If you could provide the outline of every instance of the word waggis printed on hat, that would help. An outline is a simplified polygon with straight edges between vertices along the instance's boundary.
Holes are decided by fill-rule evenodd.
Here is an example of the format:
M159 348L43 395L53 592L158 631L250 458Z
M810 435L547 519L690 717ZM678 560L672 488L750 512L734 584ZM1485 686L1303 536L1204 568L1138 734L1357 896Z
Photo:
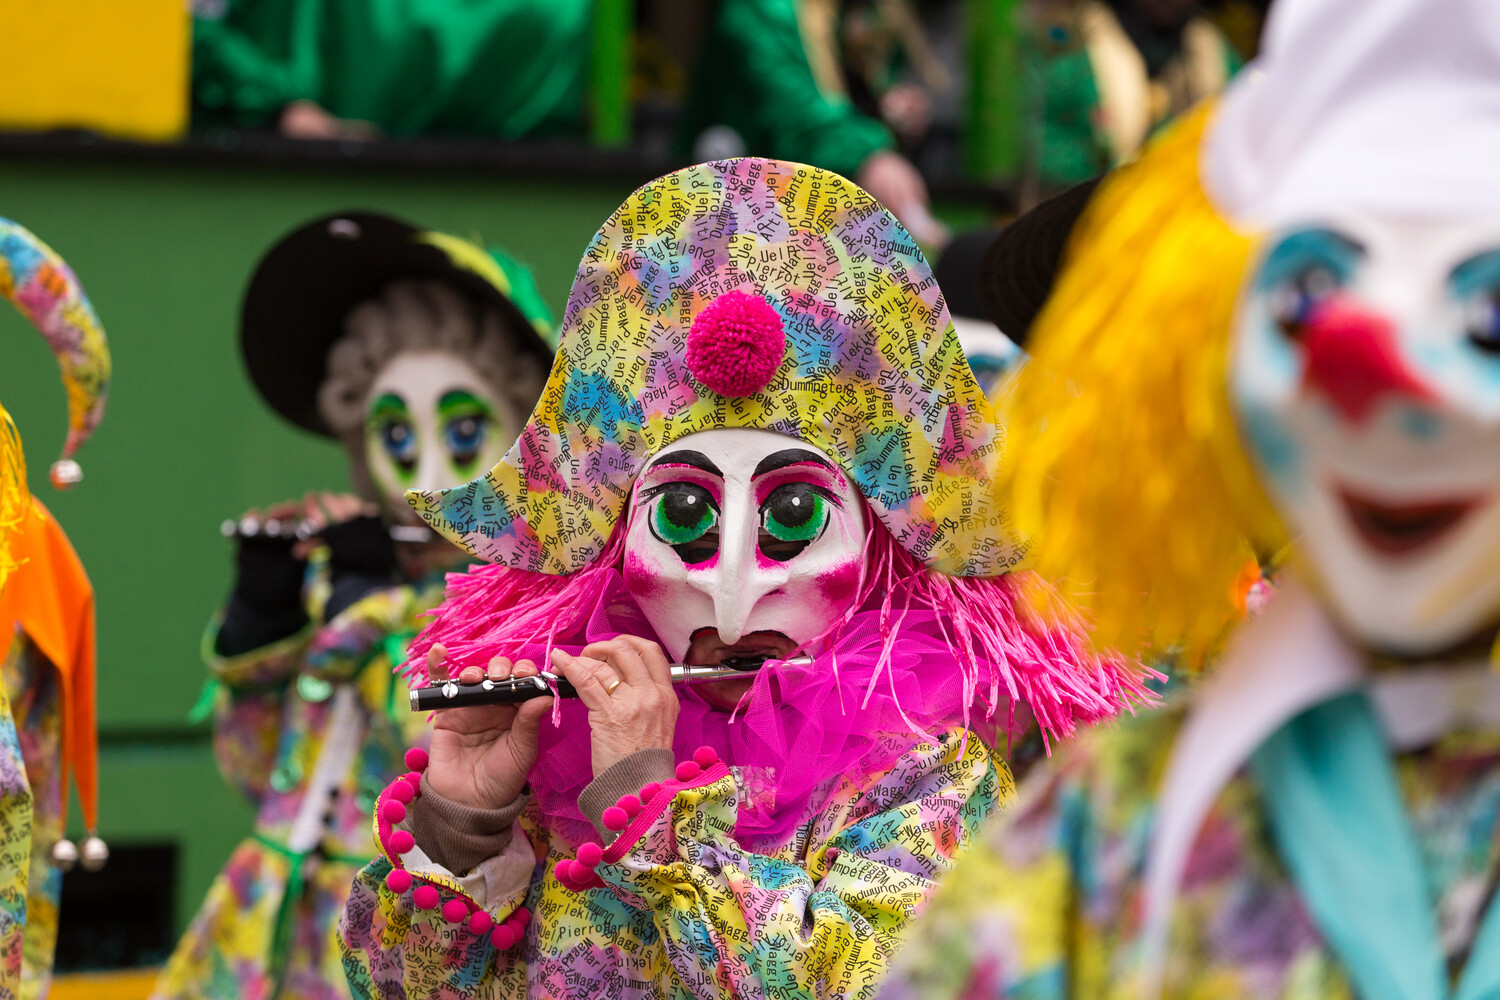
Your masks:
M37 328L58 358L69 405L69 430L59 463L53 467L53 483L60 487L71 484L81 475L71 457L103 419L112 365L104 331L84 290L66 261L22 225L0 217L0 296L7 298Z
M959 348L937 282L915 242L890 213L846 178L811 166L745 157L677 170L637 190L607 221L587 249L571 290L547 387L516 444L488 474L456 489L407 495L414 507L433 527L478 557L517 568L563 575L587 565L603 550L645 461L667 444L695 431L731 427L764 428L800 439L838 460L900 545L936 570L959 575L997 575L1016 565L1025 551L985 484L999 460L1003 435Z

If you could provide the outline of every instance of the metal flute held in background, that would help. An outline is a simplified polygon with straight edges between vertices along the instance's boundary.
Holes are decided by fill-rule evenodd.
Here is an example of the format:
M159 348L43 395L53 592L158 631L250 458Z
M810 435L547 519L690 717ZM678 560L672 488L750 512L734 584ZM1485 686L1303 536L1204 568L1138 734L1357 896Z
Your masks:
M492 704L515 704L556 693L559 697L576 698L578 693L565 678L548 671L528 677L497 681L487 679L477 684L462 684L452 679L436 685L413 689L409 693L411 711L420 712ZM751 658L730 660L715 666L701 666L677 663L670 666L671 681L675 686L747 677L767 662L780 662L792 666L806 666L812 663L811 657L799 656L780 661L770 658Z
M244 538L267 537L303 541L314 537L327 528L325 524L309 519L288 519L267 518L263 520L256 517L247 516L239 519L226 519L221 524L219 533L226 538ZM441 536L425 525L392 524L387 527L388 534L395 542L420 543L434 541Z

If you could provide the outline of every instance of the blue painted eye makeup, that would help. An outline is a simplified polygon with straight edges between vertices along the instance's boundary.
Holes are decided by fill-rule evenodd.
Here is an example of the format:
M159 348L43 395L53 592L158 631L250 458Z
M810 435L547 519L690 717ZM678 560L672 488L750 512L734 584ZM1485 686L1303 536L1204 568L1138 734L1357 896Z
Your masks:
M1449 290L1463 309L1465 332L1471 345L1485 354L1500 355L1500 250L1494 250L1473 257L1454 268L1449 277Z
M404 482L408 481L416 466L419 440L406 403L400 396L393 393L384 393L371 404L367 423L376 433L382 446L396 467Z
M441 397L438 404L438 417L442 430L444 444L457 471L462 475L469 475L494 421L494 415L489 405L471 393L461 390L450 390Z
M1316 306L1349 281L1365 254L1363 246L1356 241L1333 230L1318 228L1297 231L1282 239L1267 256L1255 281L1256 292L1266 297L1271 316L1284 335L1290 339L1299 339Z

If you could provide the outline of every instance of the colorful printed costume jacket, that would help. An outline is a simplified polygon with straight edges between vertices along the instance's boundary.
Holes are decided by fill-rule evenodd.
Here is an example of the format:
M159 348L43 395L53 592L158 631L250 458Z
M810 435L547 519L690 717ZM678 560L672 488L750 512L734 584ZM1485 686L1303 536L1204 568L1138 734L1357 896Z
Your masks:
M732 838L740 774L712 757L679 765L678 781L644 789L641 807L589 876L566 889L554 869L576 855L562 837L539 828L533 808L522 816L507 850L459 879L428 862L419 847L400 856L390 846L406 831L378 819L383 855L359 873L341 930L351 985L359 998L530 998L867 997L887 967L897 934L970 839L980 822L1011 789L1009 772L973 737L961 755L962 733L951 732L937 745L913 744L893 769L858 788L846 780L788 843L768 854L748 853ZM413 861L416 889L391 874L395 866Z
M215 749L222 772L258 807L254 833L235 850L161 975L154 994L159 997L268 998L334 998L348 995L333 933L354 875L375 849L369 831L371 808L380 788L401 770L401 753L426 727L407 707L405 693L390 671L418 626L416 616L439 603L443 589L440 576L416 584L375 591L355 602L327 624L233 658L206 657L219 690L215 707ZM309 569L309 618L318 623L327 593L326 562L315 558ZM205 648L212 652L216 625L210 625Z
M1142 980L1143 882L1162 773L1183 722L1187 698L1177 697L1170 708L1095 728L1061 750L1021 780L1016 802L985 830L917 921L880 996L885 1000L932 1000L997 998L1138 997ZM1315 919L1272 831L1263 786L1254 769L1246 766L1220 790L1192 845L1170 917L1161 998L1347 999L1361 994ZM1451 733L1426 747L1392 755L1396 785L1431 900L1444 957L1454 971L1464 965L1500 869L1500 726ZM1358 692L1317 706L1317 713L1360 711L1366 695ZM1355 809L1349 809L1342 822L1358 826ZM1392 866L1374 877L1375 886L1391 876Z

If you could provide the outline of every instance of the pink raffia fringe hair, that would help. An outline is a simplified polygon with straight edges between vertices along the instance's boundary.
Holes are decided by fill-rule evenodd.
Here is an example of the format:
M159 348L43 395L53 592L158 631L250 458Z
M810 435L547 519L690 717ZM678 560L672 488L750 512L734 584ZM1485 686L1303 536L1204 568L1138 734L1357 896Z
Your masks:
M878 651L872 668L853 671L864 688L860 700L840 701L841 712L868 704L880 679L909 731L923 733L922 726L906 715L892 657L907 632L914 641L919 631L949 651L961 676L961 719L968 730L973 707L991 724L1000 706L1006 707L1006 735L1018 733L1025 719L1016 715L1018 702L1034 718L1049 749L1051 740L1070 736L1077 727L1110 718L1131 706L1155 701L1146 684L1156 674L1129 660L1095 654L1076 615L1051 587L1029 570L988 578L954 577L931 570L897 545L879 519L872 516L860 586L846 615L805 647L810 651L824 650L814 665L831 667L837 679L847 632L858 618L866 631L878 625ZM406 663L398 672L414 687L427 684L426 654L435 643L444 645L452 673L466 665L484 665L494 656L533 658L545 670L549 650L597 639L599 609L620 599L626 522L622 520L597 560L588 567L564 577L485 564L449 576L446 599L411 645ZM941 670L943 665L930 662L921 669Z

